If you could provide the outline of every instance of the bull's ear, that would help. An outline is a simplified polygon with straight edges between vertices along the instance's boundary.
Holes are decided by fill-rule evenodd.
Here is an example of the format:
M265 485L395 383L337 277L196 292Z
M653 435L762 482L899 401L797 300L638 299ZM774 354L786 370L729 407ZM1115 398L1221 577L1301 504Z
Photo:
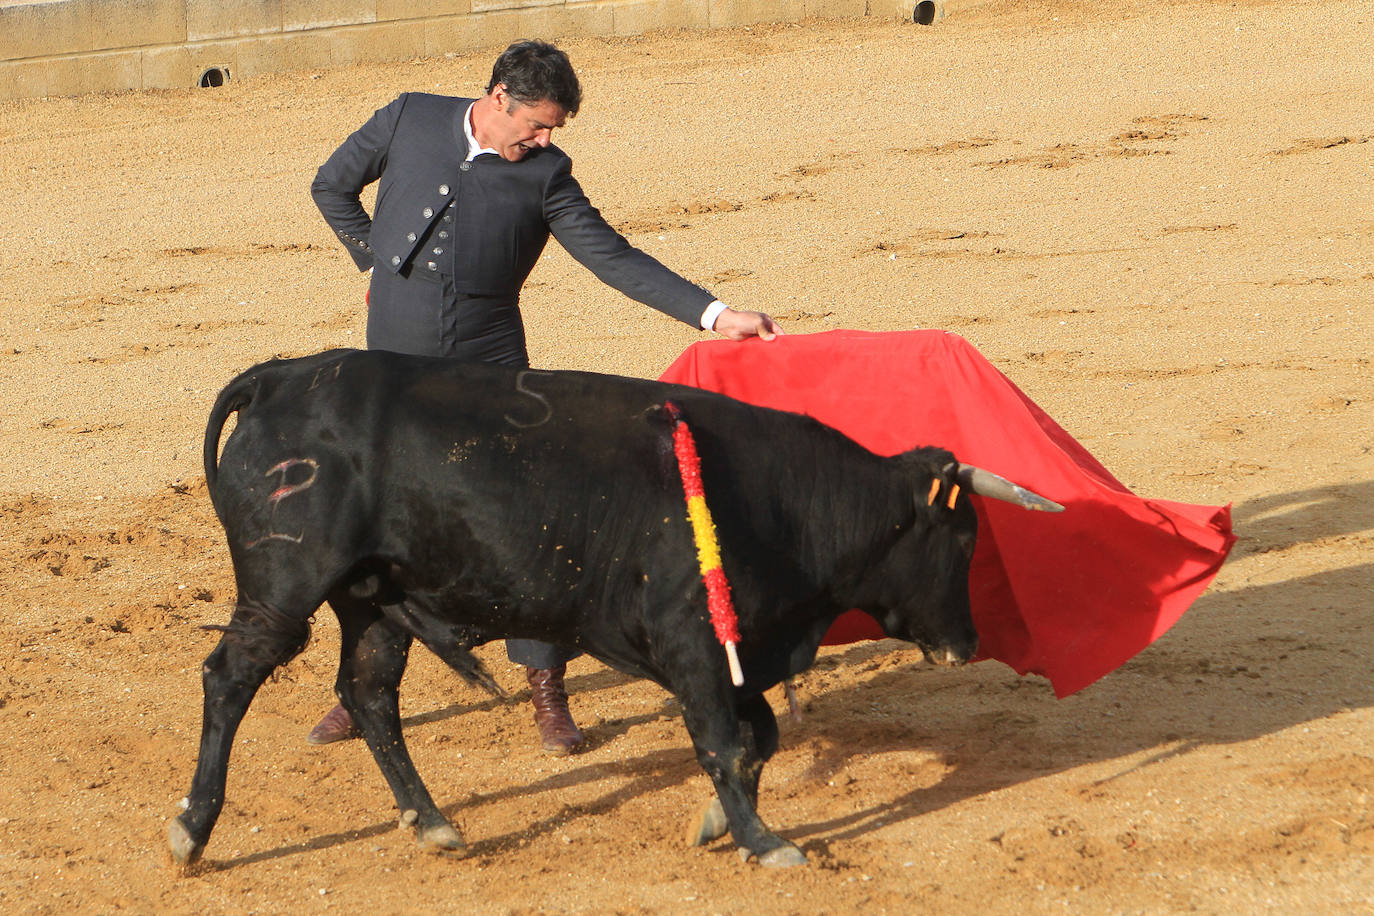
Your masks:
M958 466L957 462L947 462L937 470L932 467L926 484L917 488L916 498L918 511L939 511L945 509L953 509L961 492L961 487L956 477Z
M924 492L924 497L923 501L918 491L917 497L918 507L923 504L927 508L934 508L939 500L944 483L941 477L937 475L932 475L930 479L928 487Z
M933 477L927 495L927 505L932 508L954 509L963 489L957 477L958 463L952 461L944 464L941 468L939 474Z
M918 513L932 513L944 510L957 481L958 462L949 451L935 447L917 447L892 457L902 469L903 475L910 483L913 505Z

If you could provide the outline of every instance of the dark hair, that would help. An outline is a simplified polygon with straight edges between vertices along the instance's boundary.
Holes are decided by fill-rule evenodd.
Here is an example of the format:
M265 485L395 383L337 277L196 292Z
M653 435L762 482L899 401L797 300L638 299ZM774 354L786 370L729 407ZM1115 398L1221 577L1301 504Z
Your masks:
M566 110L569 115L575 115L580 105L581 91L578 79L566 54L552 44L536 40L522 40L511 45L496 59L487 91L488 95L501 83L511 98L522 104L537 104L543 101L551 101Z

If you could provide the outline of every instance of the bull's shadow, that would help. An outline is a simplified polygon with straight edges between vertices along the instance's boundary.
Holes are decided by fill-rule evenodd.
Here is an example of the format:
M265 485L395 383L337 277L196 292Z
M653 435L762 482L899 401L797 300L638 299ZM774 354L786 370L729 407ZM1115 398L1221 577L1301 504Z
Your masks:
M819 670L864 664L880 670L860 684L814 693L803 724L782 720L783 750L805 739L822 748L805 777L823 783L856 757L919 749L945 761L949 771L940 782L828 820L802 823L766 813L780 834L812 850L993 791L1070 769L1154 751L1099 784L1205 746L1249 740L1348 709L1374 706L1374 682L1367 676L1374 657L1374 633L1367 621L1374 563L1202 596L1166 636L1113 673L1071 697L1056 701L1046 681L1020 677L998 663L955 670L934 668L919 661L919 653L896 641L858 644L820 659ZM609 817L624 802L699 778L705 802L708 784L698 767L683 730L681 748L661 749L620 761L578 765L534 782L513 785L445 804L444 814L459 821L468 806L549 792L550 816L494 837L476 838L470 849L476 855L500 853L583 816ZM1232 559L1374 528L1374 482L1267 497L1235 508L1239 543ZM223 869L358 841L396 830L394 819L208 866ZM677 715L677 705L666 696L656 708L593 728L588 738L605 744L637 724ZM573 692L612 689L633 679L606 669L568 679ZM406 718L407 726L457 718L498 701L454 705ZM559 790L609 780L619 787L571 806L558 802ZM760 807L767 813L772 782L765 768Z
M505 834L480 838L468 845L468 854L472 856L493 855L513 851L535 837L559 829L572 819L584 816L609 816L626 801L683 783L701 772L689 747L658 750L625 760L578 767L551 775L535 782L515 785L485 793L470 792L463 800L441 805L441 812L454 823L461 825L465 814L475 806L543 792L555 793L549 816L534 822L522 822ZM397 832L395 817L352 830L312 837L308 840L231 859L206 858L194 868L207 871L226 871L253 864L317 850L328 849ZM628 784L597 798L574 804L559 804L556 795L557 791L581 784L628 779ZM644 722L660 718L656 713L644 716Z
M1374 639L1365 623L1374 563L1286 581L1202 598L1165 638L1109 676L1071 697L1056 701L1047 685L1008 672L977 673L964 684L955 683L960 674L911 666L880 673L858 688L818 696L812 703L812 720L854 723L832 757L817 761L816 776L822 779L843 768L849 755L923 749L943 759L952 769L940 783L831 820L781 829L793 842L806 838L842 839L1015 784L1082 766L1157 750L1153 756L1124 766L1112 779L1208 745L1246 741L1345 710L1374 706L1374 685L1367 676L1374 657ZM1292 608L1291 618L1255 621L1253 616ZM855 738L867 722L882 722L865 740ZM915 739L903 742L900 723L906 720ZM917 708L914 713L893 698L901 693ZM890 698L875 707L873 693ZM1319 667L1323 676L1314 682L1311 672ZM811 726L824 736L824 723Z
M431 710L402 717L403 728L434 723L461 716L471 712L489 711L501 705L528 701L530 693L528 689L512 692L508 699L488 697L469 703L455 703ZM595 671L566 677L566 685L570 694L586 694L594 691L612 689L634 682L637 678L609 668L605 668ZM619 720L615 725L598 728L596 734L587 738L590 748L624 732L634 725L645 723L659 717L661 713L650 713ZM663 715L669 711L669 706L665 705Z
M978 665L971 673L912 666L885 671L850 690L824 694L812 701L816 720L884 723L867 741L838 748L829 765L838 769L855 745L868 755L919 747L943 758L951 769L940 783L831 820L796 825L780 831L796 842L808 838L819 843L848 838L982 794L1084 765L1156 752L1099 782L1105 782L1205 746L1247 741L1346 710L1374 706L1374 682L1368 675L1374 659L1374 631L1368 619L1374 576L1374 564L1367 563L1273 583L1204 594L1168 634L1116 671L1073 696L1057 701L1043 680L1019 677L999 665ZM1374 481L1318 488L1254 500L1233 510L1239 542L1231 560L1374 529ZM901 722L907 722L920 741L902 742ZM866 650L857 646L842 657L860 659ZM889 698L874 708L873 695ZM904 694L916 708L905 709Z

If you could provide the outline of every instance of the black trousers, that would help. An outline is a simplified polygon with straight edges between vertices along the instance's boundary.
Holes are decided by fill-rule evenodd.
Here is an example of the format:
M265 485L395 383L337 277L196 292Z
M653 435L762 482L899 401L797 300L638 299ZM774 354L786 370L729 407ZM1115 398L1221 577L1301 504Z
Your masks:
M367 328L367 345L369 349L488 362L525 368L529 367L524 328L517 297L489 297L460 294L455 289L451 277L407 269L396 275L379 267L373 270ZM555 668L580 655L580 651L534 640L507 639L507 655L512 662L534 668Z

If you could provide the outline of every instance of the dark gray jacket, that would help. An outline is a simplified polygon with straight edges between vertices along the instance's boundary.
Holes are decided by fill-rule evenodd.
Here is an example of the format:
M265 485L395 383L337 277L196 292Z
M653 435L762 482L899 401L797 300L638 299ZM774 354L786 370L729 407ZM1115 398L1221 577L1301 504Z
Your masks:
M532 150L518 163L487 155L465 163L468 147L462 119L472 100L408 92L380 110L340 146L320 168L311 189L316 204L360 268L440 280L460 295L490 297L514 302L551 234L581 263L618 291L696 327L713 294L681 277L630 244L603 220L571 174L571 159L555 146ZM379 180L375 216L371 218L359 200L362 188ZM373 310L386 307L374 295Z

